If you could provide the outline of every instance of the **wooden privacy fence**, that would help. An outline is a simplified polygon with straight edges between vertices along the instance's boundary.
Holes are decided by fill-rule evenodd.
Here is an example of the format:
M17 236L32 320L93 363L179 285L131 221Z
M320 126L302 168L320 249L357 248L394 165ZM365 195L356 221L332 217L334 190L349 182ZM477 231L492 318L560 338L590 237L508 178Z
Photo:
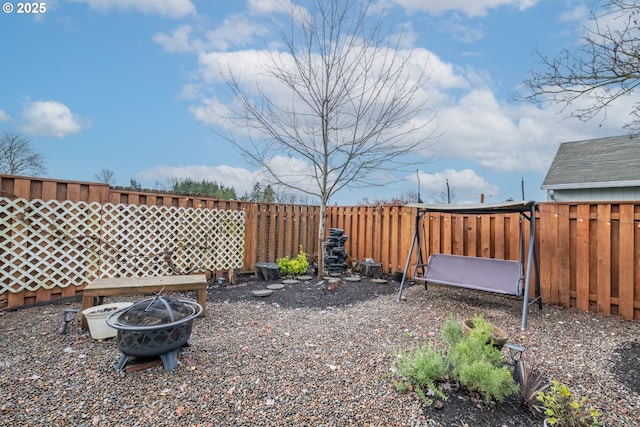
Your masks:
M632 319L640 320L640 201L614 203L602 202L559 203L541 203L537 215L536 234L543 302ZM0 175L0 197L65 201L64 200L122 204L241 210L245 212L245 233L243 270L250 272L257 261L276 261L279 257L297 255L300 247L313 258L316 253L319 207L315 206L228 201L196 196L134 191L109 187L105 184L89 183ZM349 237L345 243L345 249L353 259L371 258L381 263L385 272L390 273L404 268L414 230L415 209L399 206L330 206L327 211L327 228L342 228ZM519 250L519 218L517 214L488 215L458 215L433 213L425 223L424 254L442 253L517 260ZM23 301L29 304L37 299L35 295L27 293Z
M42 178L0 175L0 197L5 199L5 205L18 201L23 205L28 201L49 206L48 215L55 216L58 208L65 212L57 214L57 219L64 222L68 217L96 210L102 212L104 206L110 206L106 212L87 215L87 223L82 231L65 232L69 227L61 224L57 231L63 230L60 236L47 236L46 229L24 229L12 230L12 222L20 221L22 217L0 218L0 246L13 246L12 238L23 240L42 234L38 244L30 246L40 255L52 250L73 267L57 268L58 272L47 276L42 285L32 285L43 277L28 260L15 258L7 249L0 254L0 269L5 273L0 288L0 308L10 308L72 296L81 291L85 284L98 274L96 264L110 253L115 248L108 246L101 248L96 240L85 236L106 233L112 238L126 235L135 240L138 234L137 244L145 247L145 255L129 256L127 264L107 273L113 275L158 274L168 264L146 255L160 253L176 244L174 237L163 243L149 238L162 221L156 217L144 227L138 214L135 220L132 212L178 212L179 220L194 224L192 232L187 227L179 233L184 238L206 222L189 220L185 215L197 211L202 216L215 212L238 211L243 214L244 234L242 261L233 267L238 270L252 270L257 261L273 261L284 256L295 257L301 249L313 256L317 240L319 206L285 205L222 200L191 195L181 195L159 192L135 191L110 187L106 184L57 180ZM128 214L129 218L125 224L100 230L103 214L108 215ZM79 248L69 249L65 239L81 238L86 245L84 253ZM182 250L171 255L180 268L185 266L180 263L180 253L198 260L199 255ZM77 280L69 286L56 283L64 278L73 268ZM146 264L155 271L142 273L137 269L132 270L129 266ZM212 263L197 263L189 268L212 268ZM204 230L198 230L198 236L205 236ZM167 218L166 226L171 227L171 220ZM62 251L56 247L66 247Z
M536 218L536 234L542 296L545 303L640 320L640 201L626 202L541 203ZM360 207L331 207L328 211L328 226L343 228L350 238L344 245L350 255L359 259L370 257L383 264L384 271L391 272L403 270L413 233L415 210L398 206ZM519 253L519 235L520 223L518 214L482 215L458 215L430 212L423 231L422 254L438 253L517 260ZM530 236L525 232L525 247ZM411 271L416 263L412 260Z

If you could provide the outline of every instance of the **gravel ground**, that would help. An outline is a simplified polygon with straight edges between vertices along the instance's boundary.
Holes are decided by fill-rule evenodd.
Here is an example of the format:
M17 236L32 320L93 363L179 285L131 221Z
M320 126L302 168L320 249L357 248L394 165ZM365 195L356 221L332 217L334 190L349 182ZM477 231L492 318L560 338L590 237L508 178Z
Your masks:
M95 341L79 327L79 316L74 320L67 335L60 334L63 308L80 308L80 303L42 306L0 313L2 340L0 364L0 425L23 426L328 426L440 426L527 425L522 418L489 422L492 408L457 409L457 414L424 408L414 394L396 392L391 371L396 353L431 340L438 342L440 328L450 315L465 317L478 313L508 332L512 342L525 346L547 377L565 382L579 395L587 396L603 413L606 426L640 426L640 390L637 370L640 323L555 307L531 308L527 331L520 331L521 302L513 298L434 285L427 291L419 285L406 288L404 303L396 302L397 283L389 283L390 291L370 293L369 299L317 307L287 307L270 297L238 299L224 289L210 289L207 318L195 320L189 347L184 347L178 368L169 374L158 367L126 373L114 370L119 354L114 340ZM300 287L314 297L323 292L305 283L290 285ZM340 300L341 292L348 293L348 282L329 298Z

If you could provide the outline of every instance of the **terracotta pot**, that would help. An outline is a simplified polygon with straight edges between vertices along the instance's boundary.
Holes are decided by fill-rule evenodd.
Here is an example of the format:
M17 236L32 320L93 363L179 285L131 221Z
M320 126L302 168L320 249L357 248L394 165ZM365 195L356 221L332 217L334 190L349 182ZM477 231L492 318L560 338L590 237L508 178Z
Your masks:
M500 349L507 343L508 339L508 334L503 330L496 326L491 324L493 331L491 337L494 347ZM466 333L470 333L470 331L474 328L473 319L465 319L462 323L463 328Z

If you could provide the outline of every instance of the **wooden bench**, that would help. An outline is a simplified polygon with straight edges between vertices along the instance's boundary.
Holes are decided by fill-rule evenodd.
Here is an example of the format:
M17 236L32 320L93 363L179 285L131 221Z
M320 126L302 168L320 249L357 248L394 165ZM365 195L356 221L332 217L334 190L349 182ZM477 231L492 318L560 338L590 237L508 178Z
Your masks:
M97 299L108 296L137 295L147 293L190 291L196 290L197 294L197 302L204 308L200 316L205 316L206 312L206 291L207 281L205 275L197 274L199 275L186 275L132 278L99 278L93 281L83 289L83 310L96 305ZM87 322L83 315L82 323L83 327L87 328Z

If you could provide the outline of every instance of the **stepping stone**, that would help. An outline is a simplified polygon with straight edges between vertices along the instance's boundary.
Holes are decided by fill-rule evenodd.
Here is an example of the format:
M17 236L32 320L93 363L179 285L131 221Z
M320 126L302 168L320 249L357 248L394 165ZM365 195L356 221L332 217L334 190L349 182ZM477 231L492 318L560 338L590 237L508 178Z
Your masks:
M286 284L292 284L299 283L299 280L295 279L285 279L281 281L283 282L281 283Z
M264 290L258 290L252 291L252 294L257 297L265 297L270 295L275 291L268 289Z
M267 285L267 289L272 290L277 290L282 289L286 286L283 284L269 284L271 285Z
M351 276L343 278L344 281L351 282L357 282L361 281L361 278L358 276Z
M306 275L305 275L301 276L297 276L296 278L299 280L304 281L310 280L314 277Z

